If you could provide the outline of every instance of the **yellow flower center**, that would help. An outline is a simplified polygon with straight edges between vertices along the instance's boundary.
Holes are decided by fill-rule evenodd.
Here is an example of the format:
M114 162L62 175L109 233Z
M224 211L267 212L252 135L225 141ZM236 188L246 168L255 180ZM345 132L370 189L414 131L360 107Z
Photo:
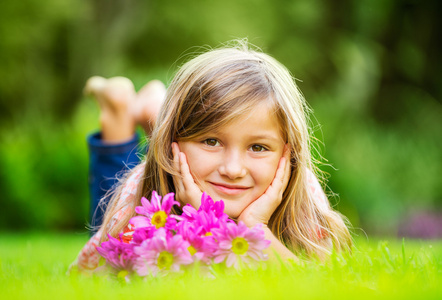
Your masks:
M167 218L167 214L163 211L157 211L153 216L151 220L152 225L154 225L157 229L161 227L164 227L166 223Z
M241 255L246 253L249 247L248 243L244 238L238 237L232 240L232 251L236 254Z
M212 236L212 233L211 232L207 232L206 234L205 232L205 236Z
M157 261L157 265L159 269L169 269L173 263L173 255L170 253L166 251L164 251L160 253L158 258Z
M122 270L117 274L117 278L124 278L130 273L126 270Z
M189 252L192 256L198 251L191 245L192 246L190 246L187 248Z

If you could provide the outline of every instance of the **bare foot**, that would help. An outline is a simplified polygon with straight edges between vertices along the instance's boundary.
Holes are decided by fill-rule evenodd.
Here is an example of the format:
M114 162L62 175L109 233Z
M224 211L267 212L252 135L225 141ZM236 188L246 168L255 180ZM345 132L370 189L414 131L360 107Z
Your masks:
M136 95L134 87L132 83L129 79L122 77L115 77L108 79L101 77L95 76L90 78L87 82L84 90L86 94L94 96L97 100L100 107L100 119L102 134L102 140L109 143L121 143L129 140L134 136L137 121L134 118L131 112L131 108Z
M151 133L156 120L165 97L166 91L165 85L161 81L157 80L152 80L142 87L138 93L134 102L131 108L131 112L137 124L141 126L145 130L146 134L150 136Z

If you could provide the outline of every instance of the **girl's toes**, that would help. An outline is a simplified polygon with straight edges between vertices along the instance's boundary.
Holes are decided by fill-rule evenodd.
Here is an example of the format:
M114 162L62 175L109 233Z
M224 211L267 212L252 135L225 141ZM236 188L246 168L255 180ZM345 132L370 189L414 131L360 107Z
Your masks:
M138 100L151 102L156 101L162 102L164 99L166 91L166 88L164 84L159 80L152 80L142 87L138 93L138 97L137 95Z
M125 77L117 76L119 77L115 77L109 78L106 82L106 88L113 87L111 88L120 89L126 90L131 92L135 92L134 86L131 80Z
M114 77L107 80L104 87L103 87L99 96L102 100L104 102L109 105L113 107L121 105L128 106L130 101L132 101L136 94L133 83L128 79L124 77Z
M144 86L138 93L135 101L132 107L133 116L137 123L142 126L147 134L151 131L158 115L166 94L166 90L165 86L161 81L157 80L152 80Z
M98 76L94 76L88 79L84 88L84 93L86 96L97 95L103 88L106 84L106 79L102 77Z

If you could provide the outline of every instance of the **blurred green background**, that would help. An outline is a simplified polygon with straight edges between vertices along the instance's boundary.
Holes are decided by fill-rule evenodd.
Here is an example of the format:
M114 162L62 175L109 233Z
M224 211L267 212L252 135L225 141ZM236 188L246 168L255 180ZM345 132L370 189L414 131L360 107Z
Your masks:
M213 46L237 38L246 38L287 66L298 80L298 84L314 111L315 117L313 124L316 136L324 142L318 150L329 162L321 168L330 174L329 187L339 196L331 199L336 208L349 217L356 234L407 235L407 228L416 222L428 224L426 229L441 235L442 203L442 128L441 1L359 0L246 1L230 0L219 1L55 0L0 1L0 187L1 191L0 230L68 230L83 231L89 215L88 207L87 172L88 162L85 135L98 127L98 111L94 101L82 96L82 89L87 78L93 75L108 77L120 75L129 77L139 89L146 81L157 78L168 84L176 69L197 46Z

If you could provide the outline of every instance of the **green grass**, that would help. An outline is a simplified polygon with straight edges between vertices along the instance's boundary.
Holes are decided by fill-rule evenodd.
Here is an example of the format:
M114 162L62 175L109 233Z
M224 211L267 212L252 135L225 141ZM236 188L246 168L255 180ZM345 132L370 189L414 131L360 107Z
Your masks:
M356 240L354 254L348 258L335 256L327 263L308 262L297 265L269 265L265 270L247 271L237 274L224 274L215 279L202 278L196 274L162 278L128 284L102 277L72 276L66 276L66 270L87 239L86 235L70 234L44 234L32 233L22 234L2 233L0 237L0 277L1 299L83 299L133 298L137 297L153 299L273 299L277 298L290 299L392 299L442 299L442 241L429 241L395 240Z

